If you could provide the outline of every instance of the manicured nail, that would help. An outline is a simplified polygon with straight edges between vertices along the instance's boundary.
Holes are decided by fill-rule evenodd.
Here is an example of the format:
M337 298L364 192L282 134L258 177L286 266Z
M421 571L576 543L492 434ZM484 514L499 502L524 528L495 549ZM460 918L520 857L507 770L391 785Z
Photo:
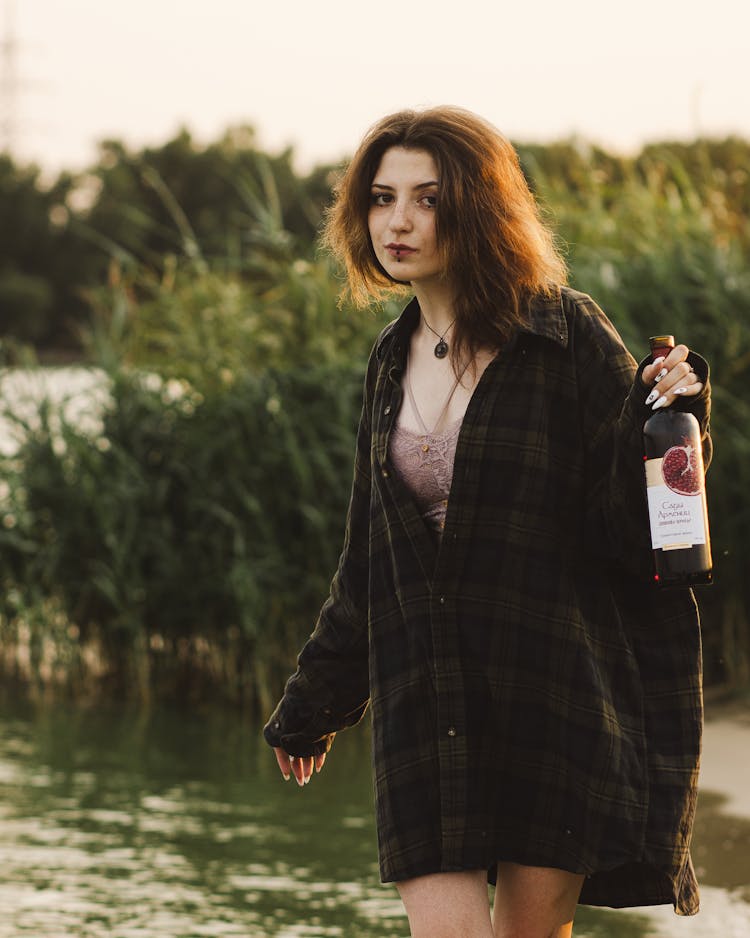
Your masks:
M652 409L655 410L660 408L664 406L667 402L666 396L662 395L653 405Z
M646 399L645 402L646 405L650 405L659 397L659 393L658 389L653 389Z
M309 784L311 777L312 776L306 776L304 782L305 785Z
M668 369L664 368L663 367L657 375L654 380L657 384L664 376L666 376L668 372Z
M676 389L675 390L674 388L672 393L675 394L682 394L687 392L688 391L688 387L681 387Z
M661 363L665 360L665 356L661 356L653 360L652 365L662 364Z

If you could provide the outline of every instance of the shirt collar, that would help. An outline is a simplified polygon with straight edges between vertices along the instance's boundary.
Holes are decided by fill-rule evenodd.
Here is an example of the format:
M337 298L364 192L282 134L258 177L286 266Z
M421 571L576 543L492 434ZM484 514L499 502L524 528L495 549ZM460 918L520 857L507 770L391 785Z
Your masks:
M419 304L414 296L403 310L399 317L388 324L379 336L376 347L376 353L379 360L383 357L385 351L386 343L389 338L394 355L399 356L406 348L409 338L416 327L419 319Z
M568 327L563 307L564 294L562 289L557 289L552 295L535 297L529 304L528 313L528 323L522 330L551 340L566 348L568 343Z

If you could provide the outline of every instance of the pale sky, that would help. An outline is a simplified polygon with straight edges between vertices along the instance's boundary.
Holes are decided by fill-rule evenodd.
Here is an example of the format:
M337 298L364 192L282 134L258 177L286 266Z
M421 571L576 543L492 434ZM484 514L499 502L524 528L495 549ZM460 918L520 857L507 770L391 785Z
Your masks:
M650 140L736 133L750 138L750 0L623 0L615 5L602 0L431 0L365 4L353 0L0 0L0 31L9 10L15 10L16 155L51 169L81 167L94 160L96 140L116 136L135 146L163 143L184 123L201 142L215 140L230 124L254 124L261 145L272 151L293 144L301 167L350 154L366 127L389 111L449 102L476 110L516 141L547 141L574 135L627 152ZM5 91L0 108L11 100Z

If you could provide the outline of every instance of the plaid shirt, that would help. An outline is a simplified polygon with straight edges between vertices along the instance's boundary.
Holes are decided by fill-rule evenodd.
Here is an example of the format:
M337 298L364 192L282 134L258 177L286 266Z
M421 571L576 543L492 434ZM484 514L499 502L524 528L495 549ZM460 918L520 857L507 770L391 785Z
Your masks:
M654 584L642 465L642 426L649 413L636 365L610 322L589 296L564 288L557 299L532 302L527 323L486 369L469 403L460 433L443 537L436 542L389 460L389 437L402 401L401 381L419 310L414 300L379 337L368 364L344 546L328 599L264 734L268 742L299 756L328 750L335 732L358 721L371 703L373 758L381 875L386 882L436 872L495 867L499 859L586 873L581 902L617 906L671 903L683 915L697 912L699 894L688 852L695 804L702 717L700 637L696 604L690 589L660 591ZM701 423L706 463L710 460L708 367L693 354L689 361L705 385L701 394L672 405L693 411Z

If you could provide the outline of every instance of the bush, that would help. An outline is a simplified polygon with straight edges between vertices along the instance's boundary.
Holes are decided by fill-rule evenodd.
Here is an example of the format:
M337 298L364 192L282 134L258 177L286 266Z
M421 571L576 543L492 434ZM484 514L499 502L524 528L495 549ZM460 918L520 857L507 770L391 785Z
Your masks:
M705 356L711 365L713 393L712 432L716 449L707 484L716 585L701 592L708 679L738 686L750 684L750 587L745 539L750 526L750 445L746 431L750 423L750 400L745 390L750 382L750 222L722 198L722 178L712 188L709 169L700 182L702 192L674 160L663 161L654 156L614 185L606 175L591 174L586 188L577 190L574 197L559 187L557 179L539 179L539 185L568 241L573 285L592 294L605 309L637 358L648 354L648 335L670 333Z
M48 282L40 277L25 275L15 271L0 272L0 334L13 337L23 342L32 343L38 341L46 332L49 315L53 304L52 290Z
M110 266L109 284L92 295L100 313L86 340L91 358L109 374L110 392L101 435L84 433L48 404L19 453L5 459L0 531L2 612L7 648L25 649L25 669L47 681L56 674L78 687L95 677L123 694L219 694L266 709L321 605L341 542L365 355L382 323L398 311L390 306L379 317L336 308L337 280L327 261L300 255L281 226L272 191L267 212L255 199L251 246L240 267L236 256L208 261L185 230L186 256L167 256L157 270L121 258ZM705 167L696 182L673 155L651 153L635 163L577 149L575 160L561 147L545 161L528 149L525 166L567 240L573 285L592 294L609 314L636 356L646 355L648 335L669 331L708 357L713 369L715 457L707 483L717 585L701 593L709 678L738 685L750 683L750 595L744 539L750 524L747 373L750 368L750 231L747 218L726 198L727 187Z
M228 387L204 397L187 384L134 374L115 375L101 435L91 439L63 420L56 430L48 413L14 458L18 467L12 527L1 529L6 595L15 596L17 611L38 606L41 596L53 596L83 645L97 648L98 668L110 691L147 697L154 691L171 695L208 690L257 704L269 702L268 682L280 667L289 668L289 651L312 626L311 615L326 590L341 542L350 482L353 437L361 398L361 372L358 367L325 365L310 369L245 374Z

